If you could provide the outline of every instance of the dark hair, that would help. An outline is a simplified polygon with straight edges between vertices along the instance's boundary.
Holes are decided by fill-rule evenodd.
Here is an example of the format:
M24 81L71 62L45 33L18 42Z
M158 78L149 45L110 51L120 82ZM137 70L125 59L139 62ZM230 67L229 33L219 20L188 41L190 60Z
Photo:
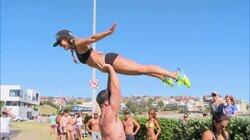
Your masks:
M129 110L125 110L124 113L125 115L130 114L130 111Z
M223 112L219 111L220 112L214 112L212 116L212 130L215 134L216 130L216 128L214 123L219 123L225 120L228 120L228 118ZM227 137L223 134L222 134L225 139ZM216 134L216 138L217 140L217 136Z
M64 113L68 113L68 110L66 109L62 112Z
M97 96L96 99L96 101L99 105L100 106L106 101L110 99L110 95L111 95L110 91L107 89L100 91Z

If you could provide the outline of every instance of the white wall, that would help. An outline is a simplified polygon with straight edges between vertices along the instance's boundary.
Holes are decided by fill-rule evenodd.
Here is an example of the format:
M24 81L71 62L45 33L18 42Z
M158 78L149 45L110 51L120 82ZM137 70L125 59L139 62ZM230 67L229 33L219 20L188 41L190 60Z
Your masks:
M9 97L9 91L12 90L22 90L20 85L1 85L1 93L0 100L7 101L5 100L16 101L22 101L23 99L23 97Z
M26 90L22 89L20 85L1 85L1 89L0 100L5 101L19 101L23 103L26 103L34 105L39 105L39 99L40 97L39 93L34 90L30 89ZM32 112L33 115L35 115L39 112L37 112L32 108L27 107L23 105L19 105L21 106L6 106L4 107L10 109L10 110L16 117L25 118L27 117L27 112ZM9 95L9 91L11 90L20 90L22 94L22 96L20 97L10 97ZM36 95L37 92L38 94L38 101L32 101L32 97L35 97Z

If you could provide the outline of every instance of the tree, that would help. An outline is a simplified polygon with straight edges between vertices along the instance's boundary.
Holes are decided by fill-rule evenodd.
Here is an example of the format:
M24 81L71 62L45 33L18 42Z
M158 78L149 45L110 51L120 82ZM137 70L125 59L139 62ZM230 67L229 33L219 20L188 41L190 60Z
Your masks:
M157 104L157 108L160 110L163 110L164 104L164 102L163 101L159 101Z
M173 111L178 110L178 105L176 104L166 104L164 107L164 111Z
M2 109L4 105L4 101L0 101L0 112L2 112Z
M147 108L152 108L153 106L152 107L154 100L150 98L149 100L148 98L147 104Z

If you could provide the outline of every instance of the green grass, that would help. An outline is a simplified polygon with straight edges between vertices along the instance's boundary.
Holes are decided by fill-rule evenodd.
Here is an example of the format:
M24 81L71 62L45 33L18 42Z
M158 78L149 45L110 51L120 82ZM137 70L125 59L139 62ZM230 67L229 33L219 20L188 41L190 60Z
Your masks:
M56 135L50 135L49 132L49 124L47 123L28 122L27 122L12 122L11 125L11 130L14 130L15 134L13 135L15 136L10 139L14 140L54 140L56 139Z
M50 127L49 123L39 123L32 121L26 121L24 122L11 122L11 131L14 131L14 135L11 136L11 140L56 140L56 134L54 134L50 135ZM84 138L84 140L90 140L89 136L88 138Z
M40 105L38 108L38 112L41 114L51 115L53 113L57 113L57 109L49 105L45 104L46 105Z

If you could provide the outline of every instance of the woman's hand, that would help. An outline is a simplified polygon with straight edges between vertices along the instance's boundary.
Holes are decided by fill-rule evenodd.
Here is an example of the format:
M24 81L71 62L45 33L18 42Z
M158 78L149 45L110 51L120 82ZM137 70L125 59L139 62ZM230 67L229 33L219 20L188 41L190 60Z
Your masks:
M108 33L111 34L115 31L117 23L116 25L116 23L112 23L111 27L108 29Z

